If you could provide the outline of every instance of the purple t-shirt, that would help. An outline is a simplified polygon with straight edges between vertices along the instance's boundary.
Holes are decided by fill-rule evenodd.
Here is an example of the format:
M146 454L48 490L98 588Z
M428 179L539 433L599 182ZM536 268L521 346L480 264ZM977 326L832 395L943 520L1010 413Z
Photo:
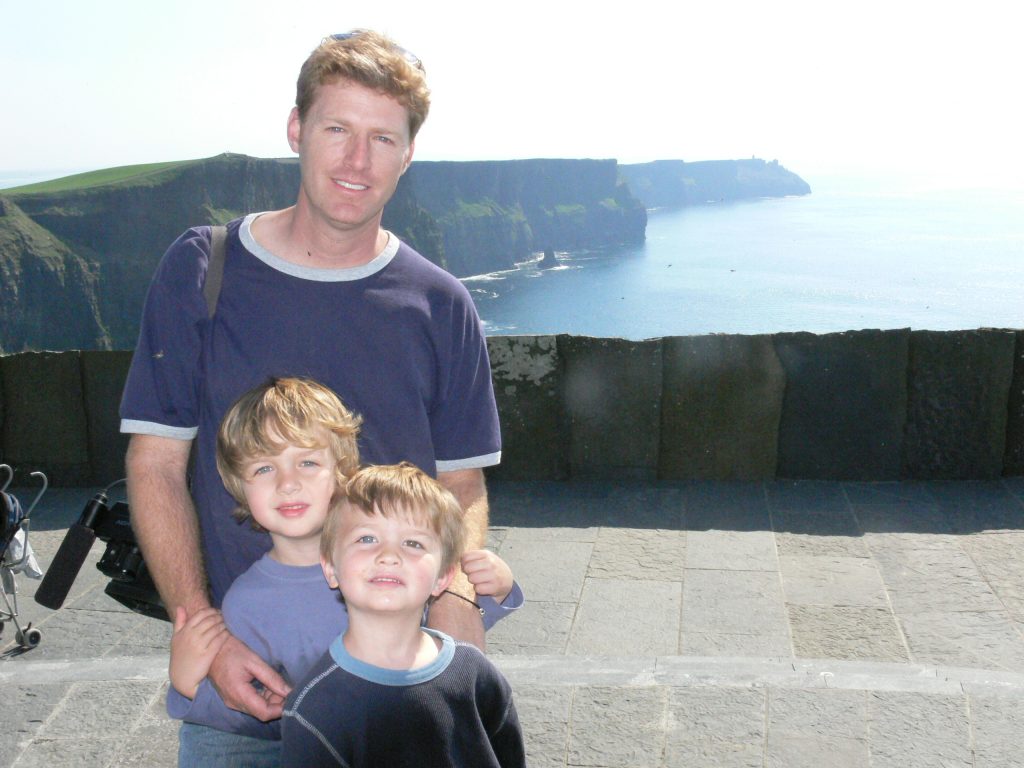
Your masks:
M231 518L234 502L224 489L216 470L214 452L216 431L224 414L239 395L272 376L306 376L335 389L347 407L364 417L359 443L362 463L382 464L408 460L429 473L495 465L500 459L500 434L485 341L474 305L460 282L390 235L388 247L366 266L342 269L303 268L276 257L253 240L250 229L255 214L229 224L222 288L214 317L210 320L202 291L209 254L209 227L191 228L170 247L156 270L147 298L137 346L121 403L121 431L197 441L192 490L201 523L204 554L214 605L218 605L230 584L270 547L269 537Z

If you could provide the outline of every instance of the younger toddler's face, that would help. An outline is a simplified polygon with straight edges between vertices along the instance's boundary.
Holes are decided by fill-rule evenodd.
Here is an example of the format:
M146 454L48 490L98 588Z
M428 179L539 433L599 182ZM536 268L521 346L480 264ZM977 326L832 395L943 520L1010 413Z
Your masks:
M392 612L406 611L420 615L429 597L440 595L449 584L455 570L441 574L442 546L438 535L416 515L404 514L385 516L381 514L369 515L353 504L343 502L331 562L321 561L330 586L341 589L349 611Z
M272 534L277 547L279 539L299 541L319 540L330 503L336 487L335 460L324 439L323 447L310 448L288 444L281 452L274 455L255 457L245 465L243 490L247 505L255 521Z

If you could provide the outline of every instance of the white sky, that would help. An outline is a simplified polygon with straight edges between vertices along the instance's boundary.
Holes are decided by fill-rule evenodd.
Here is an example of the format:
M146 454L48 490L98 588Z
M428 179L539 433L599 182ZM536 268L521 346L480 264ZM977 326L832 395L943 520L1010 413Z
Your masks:
M606 4L573 0L520 0L516 3L292 0L176 0L159 4L148 0L0 0L0 63L3 118L0 122L0 171L81 170L128 164L205 157L228 151L263 157L289 156L284 130L300 63L324 35L365 25L386 32L424 61L434 96L432 112L417 142L417 159L449 160L545 157L614 157L625 163L674 158L692 160L758 157L776 160L806 178L829 173L921 173L959 183L994 183L1024 179L1021 79L1024 62L1016 4L1008 1L828 0L704 0L698 3L643 0Z

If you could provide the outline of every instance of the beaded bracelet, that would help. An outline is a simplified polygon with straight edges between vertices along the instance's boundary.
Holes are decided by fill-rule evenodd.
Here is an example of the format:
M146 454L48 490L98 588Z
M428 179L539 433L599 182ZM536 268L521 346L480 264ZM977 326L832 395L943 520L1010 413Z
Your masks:
M445 594L449 594L459 598L472 605L477 609L481 616L485 615L484 609L476 602L457 593L447 589L443 591Z

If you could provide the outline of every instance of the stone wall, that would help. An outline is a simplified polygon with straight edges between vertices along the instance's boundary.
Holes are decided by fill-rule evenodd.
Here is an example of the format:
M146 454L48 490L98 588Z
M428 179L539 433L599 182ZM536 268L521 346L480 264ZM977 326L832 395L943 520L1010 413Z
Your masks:
M991 478L1024 473L1024 331L990 329L944 332L901 330L826 334L790 333L756 336L711 335L642 341L565 336L517 336L488 338L504 438L504 462L489 475L509 479L563 479L598 476L656 480L746 480L780 478L874 480ZM23 473L42 469L55 485L106 485L120 476L126 440L117 430L117 406L131 353L125 352L18 353L0 358L0 459Z

